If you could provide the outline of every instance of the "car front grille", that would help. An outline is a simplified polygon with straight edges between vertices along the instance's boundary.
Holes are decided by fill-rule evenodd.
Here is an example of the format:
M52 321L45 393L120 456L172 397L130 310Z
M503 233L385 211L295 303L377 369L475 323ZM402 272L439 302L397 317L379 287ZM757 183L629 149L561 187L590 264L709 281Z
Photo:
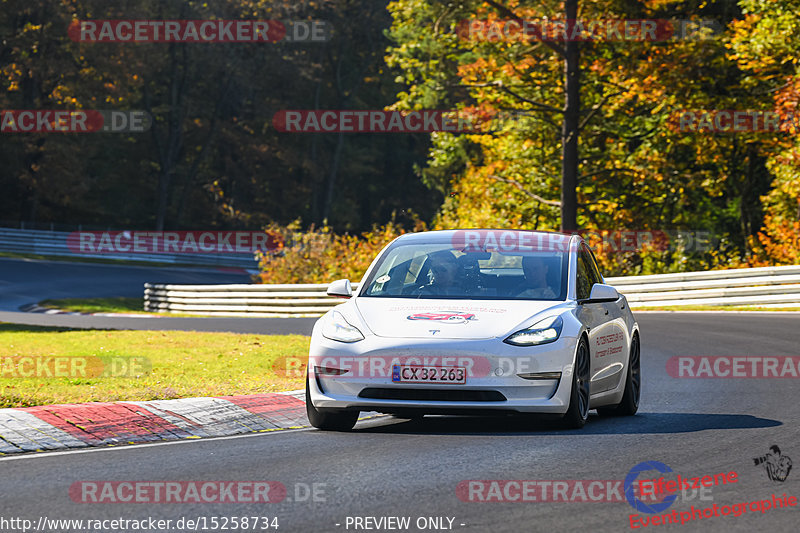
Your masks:
M497 391L487 390L459 390L437 389L391 388L373 388L364 388L359 394L359 398L391 400L431 401L454 402L499 402L508 400L503 394Z

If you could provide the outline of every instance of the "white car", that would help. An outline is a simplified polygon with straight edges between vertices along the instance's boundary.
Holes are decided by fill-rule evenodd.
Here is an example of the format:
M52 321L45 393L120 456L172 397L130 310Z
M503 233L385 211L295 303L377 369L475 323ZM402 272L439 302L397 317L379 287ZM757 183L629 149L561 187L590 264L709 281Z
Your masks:
M535 413L560 417L566 427L579 428L585 424L590 408L602 415L634 415L638 409L641 383L639 330L625 297L603 281L592 252L579 235L509 230L451 230L406 234L392 241L373 261L355 292L347 279L331 283L327 294L349 299L321 316L313 328L307 373L306 402L309 421L316 429L351 430L361 411L375 411L412 419L429 414L469 415Z

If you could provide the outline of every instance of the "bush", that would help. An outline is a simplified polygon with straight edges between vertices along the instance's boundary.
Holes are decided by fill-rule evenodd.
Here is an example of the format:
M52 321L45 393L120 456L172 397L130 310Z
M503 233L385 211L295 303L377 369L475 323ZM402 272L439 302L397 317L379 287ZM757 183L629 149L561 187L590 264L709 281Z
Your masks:
M312 227L306 231L299 231L299 221L284 227L273 225L266 228L267 233L274 237L281 243L277 249L269 253L260 253L259 262L260 272L254 280L259 283L279 284L314 283L329 283L337 279L347 278L354 282L359 281L382 247L407 231L400 225L393 221L382 226L375 226L372 231L363 233L359 236L346 234L336 236L327 225L320 228ZM426 230L425 223L415 218L414 232Z

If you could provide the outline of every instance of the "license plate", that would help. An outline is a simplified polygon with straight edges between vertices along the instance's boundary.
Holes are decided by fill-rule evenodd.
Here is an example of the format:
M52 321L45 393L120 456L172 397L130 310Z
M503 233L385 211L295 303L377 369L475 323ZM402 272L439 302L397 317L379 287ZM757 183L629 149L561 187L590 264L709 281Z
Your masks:
M463 367L449 367L425 365L393 365L392 376L392 381L400 383L431 383L454 384L466 384L466 369Z

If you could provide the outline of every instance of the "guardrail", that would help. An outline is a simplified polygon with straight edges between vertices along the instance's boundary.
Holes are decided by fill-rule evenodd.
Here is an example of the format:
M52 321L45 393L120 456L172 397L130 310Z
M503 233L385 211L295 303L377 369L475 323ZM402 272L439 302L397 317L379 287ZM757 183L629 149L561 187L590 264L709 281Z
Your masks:
M731 306L754 305L767 308L784 307L800 307L800 266L783 266L682 273L628 277L607 278L607 283L617 286L619 291L626 295L631 307L708 305L717 306Z
M249 269L257 269L257 262L254 256L247 254L185 253L81 253L71 250L67 243L67 238L71 232L20 229L0 228L0 252L5 252L40 255L50 257L95 258L114 260L133 261L200 266L212 266L235 267Z
M144 310L154 312L166 312L226 316L281 317L287 316L302 317L320 316L332 307L343 302L341 298L327 297L326 292L328 284L271 284L185 285L163 284L152 284L146 283L144 293ZM357 289L360 284L354 283L352 288Z
M627 297L631 307L709 305L721 306L734 305L758 305L764 307L800 307L800 266L784 266L627 277L606 278L606 282L617 287ZM223 316L286 317L319 316L337 304L342 303L341 299L326 296L327 284L269 285L188 285L145 284L144 298L146 311L197 314Z

